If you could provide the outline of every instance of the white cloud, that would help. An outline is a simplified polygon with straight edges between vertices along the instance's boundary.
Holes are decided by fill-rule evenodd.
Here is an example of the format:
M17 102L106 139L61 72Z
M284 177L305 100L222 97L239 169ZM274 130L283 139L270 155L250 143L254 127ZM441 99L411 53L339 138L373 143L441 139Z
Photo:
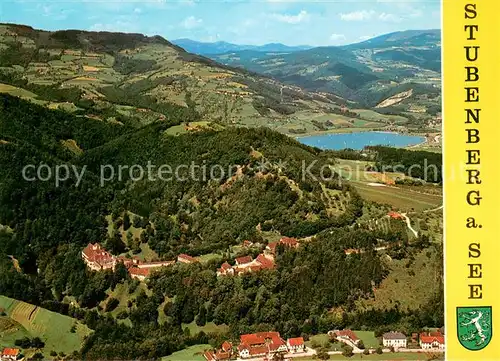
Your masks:
M389 13L381 13L378 17L381 21L388 22L401 22L402 20L402 18L397 15Z
M332 35L331 33L330 39L331 41L336 42L346 40L346 36L343 34L339 34L333 33Z
M140 8L135 8L134 11L134 13L138 14L142 13L142 9Z
M290 24L296 24L309 21L310 17L310 15L307 11L303 10L296 15L282 14L271 14L271 17L276 20L280 22L282 22Z
M193 16L190 16L186 18L181 22L181 26L185 28L186 29L193 29L198 27L202 25L203 21L202 19L197 18Z
M341 13L340 16L341 20L348 21L359 21L368 20L372 18L376 15L375 11L371 10L370 11L364 10L360 11L356 11L348 13Z

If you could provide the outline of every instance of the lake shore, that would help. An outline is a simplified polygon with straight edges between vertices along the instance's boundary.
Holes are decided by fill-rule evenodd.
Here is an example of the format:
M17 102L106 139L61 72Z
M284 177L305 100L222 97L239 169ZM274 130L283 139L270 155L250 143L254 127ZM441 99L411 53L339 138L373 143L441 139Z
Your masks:
M303 144L324 149L339 150L348 148L352 149L361 150L368 146L374 146L378 145L409 149L413 147L423 147L428 141L426 137L422 135L412 134L411 135L390 131L373 130L368 132L365 128L365 131L355 131L339 133L337 132L323 132L318 134L299 136L294 138Z

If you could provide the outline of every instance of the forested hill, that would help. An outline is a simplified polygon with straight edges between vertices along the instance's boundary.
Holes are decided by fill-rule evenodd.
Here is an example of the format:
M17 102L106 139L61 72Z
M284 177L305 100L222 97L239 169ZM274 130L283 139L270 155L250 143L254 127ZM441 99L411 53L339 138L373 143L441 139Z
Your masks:
M0 95L0 293L81 319L93 332L75 357L79 359L150 358L164 356L195 343L219 342L218 335L184 332L182 326L193 322L231 325L229 338L256 329L274 329L289 337L355 324L376 327L401 322L416 328L440 323L440 319L428 318L431 310L380 312L375 315L356 312L354 302L360 297L368 297L387 274L387 269L373 248L406 239L401 227L375 233L353 225L363 212L363 201L353 189L333 173L324 172L332 162L325 153L301 144L291 138L264 128L228 128L224 130L170 135L171 124L163 122L137 127L54 110L6 95ZM81 259L81 249L90 242L98 242L115 255L126 254L172 261L180 253L203 257L209 255L217 257L192 265L175 265L153 273L145 288L133 282L123 267L116 267L115 271L90 272ZM242 251L256 255L273 236L316 237L295 251L278 248L277 268L234 278L216 277L216 269L226 260L233 261L237 255L229 250L247 240L261 244L261 249ZM117 171L122 166L147 168L149 162L155 166L205 165L209 168L215 165L235 171L207 179L183 167L173 179L150 179L135 172L124 172L121 177L101 176L103 167ZM113 313L111 293L128 288L128 300L119 313ZM59 182L47 175L48 169L53 172L58 168L68 167L67 179ZM354 311L339 318L326 312L336 307ZM343 251L348 248L360 248L366 252L350 256ZM31 169L23 176L27 164L41 170L42 180ZM311 164L309 176L303 177L303 164ZM321 173L330 180L318 178Z
M409 30L387 34L355 44L343 46L326 46L298 51L266 52L251 50L232 50L225 53L208 55L216 61L233 66L237 66L276 78L287 84L294 84L310 91L329 92L348 100L356 102L365 107L374 107L385 99L412 88L415 93L411 103L415 105L423 105L422 99L417 99L415 95L428 95L434 98L440 86L441 56L441 38L439 30ZM438 100L432 105L439 105Z

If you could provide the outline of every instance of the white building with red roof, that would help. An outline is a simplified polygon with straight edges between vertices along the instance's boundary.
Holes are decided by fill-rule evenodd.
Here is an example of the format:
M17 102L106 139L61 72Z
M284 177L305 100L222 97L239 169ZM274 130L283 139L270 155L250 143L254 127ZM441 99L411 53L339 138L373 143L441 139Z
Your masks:
M136 257L129 258L122 256L115 257L108 252L98 243L93 244L89 243L82 251L82 258L89 269L96 271L108 270L109 269L114 270L118 263L123 263L128 270L131 277L142 281L150 275L150 270L156 268L169 266L175 264L175 261L157 261L145 262Z
M0 356L0 359L3 361L13 361L17 360L20 356L20 349L14 348L4 348Z
M226 341L222 344L221 349L211 350L209 350L205 351L203 355L206 360L209 361L219 361L228 360L232 358L233 352L233 347L231 343L227 341Z
M237 257L235 260L237 266L242 266L249 265L252 261L252 257L250 256L243 256L241 257Z
M195 258L186 254L179 254L177 258L177 262L183 263L190 264L198 262L199 261Z
M217 276L226 275L234 275L234 270L232 266L227 262L224 262L221 266L221 267L217 269Z
M131 277L131 278L141 280L139 281L143 281L149 276L150 272L150 268L143 268L135 267L135 266L128 269L130 270L128 270Z
M262 357L268 355L272 355L279 352L286 352L288 351L286 343L280 336L279 332L257 332L259 333L240 335L240 344L238 347L238 353L241 358L247 358Z
M441 333L437 332L435 333L421 333L419 337L419 343L421 348L426 350L430 350L434 349L443 350L445 349L445 339L444 337Z
M287 341L287 347L289 352L295 353L304 352L305 350L305 345L303 337L299 337L295 338L289 338Z
M274 255L276 252L276 247L280 244L281 244L288 248L298 248L300 244L296 238L287 237L283 237L277 242L270 242L266 247L266 251L269 253Z
M339 330L329 331L328 334L329 336L333 336L335 337L341 342L347 343L348 345L353 344L356 346L358 346L360 340L355 333L351 330L347 329L348 330Z
M109 269L114 269L116 263L116 259L110 254L98 243L93 244L89 243L82 251L82 258L89 268L96 271L104 270Z

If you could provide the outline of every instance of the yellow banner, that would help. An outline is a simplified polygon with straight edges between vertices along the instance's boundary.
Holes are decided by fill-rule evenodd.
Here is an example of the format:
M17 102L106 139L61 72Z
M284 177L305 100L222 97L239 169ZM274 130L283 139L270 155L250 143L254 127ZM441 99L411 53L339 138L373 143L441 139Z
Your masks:
M444 149L445 241L446 359L451 361L472 360L500 360L500 147L500 27L499 0L443 0L443 39Z

